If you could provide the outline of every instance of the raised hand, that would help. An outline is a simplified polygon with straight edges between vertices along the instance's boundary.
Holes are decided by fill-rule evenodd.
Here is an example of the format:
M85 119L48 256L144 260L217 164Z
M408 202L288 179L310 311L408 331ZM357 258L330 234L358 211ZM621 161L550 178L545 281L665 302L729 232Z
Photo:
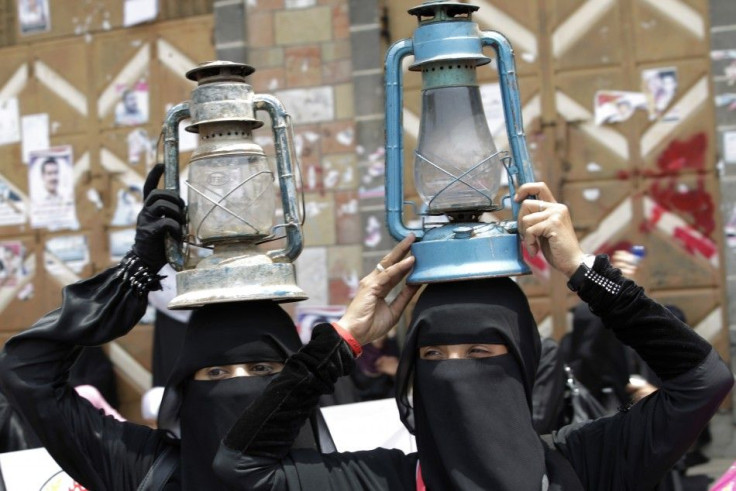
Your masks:
M164 164L156 164L149 173L144 185L144 205L138 216L135 240L132 250L154 273L160 270L167 262L165 247L165 239L167 232L176 240L181 240L182 234L182 227L185 221L183 200L172 190L160 190L156 189L158 182L164 171Z
M393 288L406 276L413 266L414 256L407 256L414 239L414 235L409 235L397 245L380 261L375 269L361 280L356 295L349 305L346 312L337 324L350 332L360 344L364 345L386 334L397 322L401 314L413 296L418 291L419 286L405 285L393 301L387 302L386 297Z
M521 203L518 218L519 233L528 252L532 257L541 251L549 264L569 277L573 274L582 262L585 255L581 249L566 205L557 202L545 183L539 182L522 184L517 190L514 200ZM536 196L536 199L524 199L530 196Z

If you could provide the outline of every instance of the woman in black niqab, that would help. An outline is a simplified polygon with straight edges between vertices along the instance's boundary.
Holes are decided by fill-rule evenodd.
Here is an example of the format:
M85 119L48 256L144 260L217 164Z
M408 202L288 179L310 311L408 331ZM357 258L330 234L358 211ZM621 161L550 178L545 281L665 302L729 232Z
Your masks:
M531 394L540 354L540 338L525 295L510 278L493 278L455 283L429 284L418 299L397 375L397 397L402 421L416 437L422 476L428 489L541 490L545 477L545 456L543 446L532 425ZM485 358L435 360L419 359L419 349L423 347L459 344L504 344L509 353Z
M260 395L275 375L238 376L221 380L194 380L195 371L208 367L258 362L283 362L300 348L301 343L292 320L284 310L272 301L251 301L245 302L206 305L194 311L190 319L179 358L165 389L159 413L158 427L167 430L180 438L181 478L183 490L215 489L219 481L212 469L212 462L222 438L245 408ZM316 408L314 413L302 429L292 448L306 448L330 451L335 450L325 424Z

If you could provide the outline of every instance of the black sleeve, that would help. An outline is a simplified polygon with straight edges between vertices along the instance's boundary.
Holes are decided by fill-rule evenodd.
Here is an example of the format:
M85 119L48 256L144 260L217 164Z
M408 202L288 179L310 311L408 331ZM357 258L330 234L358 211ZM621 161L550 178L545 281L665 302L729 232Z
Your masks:
M629 489L653 489L671 467L687 449L710 419L733 385L733 377L729 369L709 344L671 314L668 309L647 297L641 288L631 281L623 278L618 270L612 268L604 256L596 258L593 271L585 281L579 295L615 334L623 342L634 348L663 381L660 389L630 408L611 416L585 424L565 427L555 436L555 443L570 461L587 489L606 490Z
M310 343L289 359L281 373L272 381L261 396L246 409L224 438L214 462L214 467L220 478L234 489L267 490L288 489L405 489L408 483L413 483L413 468L416 464L416 459L407 458L401 451L380 449L363 452L322 454L309 450L290 450L297 433L317 403L319 396L331 392L338 377L349 374L354 367L354 357L349 347L329 324L321 324L314 329Z
M600 316L605 327L612 330L620 341L634 349L663 381L675 377L700 365L712 349L711 345L681 321L667 308L646 296L643 289L630 280L622 276L619 270L610 265L606 256L598 256L589 277L584 283L579 292L580 298L587 303L593 313Z
M123 335L135 326L145 310L147 302L144 294L130 285L125 266L121 265L64 288L62 306L44 316L29 329L11 338L0 355L0 382L4 391L15 408L21 411L43 444L58 463L69 475L86 487L97 491L109 489L135 489L164 443L162 433L143 426L120 422L104 415L76 393L67 383L69 372L83 346L97 346Z

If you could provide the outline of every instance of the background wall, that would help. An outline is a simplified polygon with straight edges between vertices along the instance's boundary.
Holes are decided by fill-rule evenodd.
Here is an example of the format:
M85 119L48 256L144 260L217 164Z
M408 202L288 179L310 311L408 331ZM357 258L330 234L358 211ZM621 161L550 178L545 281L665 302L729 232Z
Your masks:
M0 186L8 197L0 207L0 240L22 259L12 280L0 284L0 341L28 326L44 312L58 305L61 286L109 266L124 240L110 233L131 230L132 222L119 211L118 200L140 201L139 189L153 158L147 154L133 155L130 144L145 132L149 143L156 138L167 106L187 99L192 86L183 74L199 62L217 58L251 63L258 71L250 78L255 91L275 94L292 113L306 201L305 248L297 263L299 283L311 298L289 310L345 305L360 279L393 244L384 226L383 173L383 55L390 42L411 36L417 21L405 12L419 0L275 0L161 1L155 20L124 28L124 2L52 0L50 30L22 35L15 1L0 1L0 110L12 112L16 99L19 125L24 115L49 114L46 125L50 146L71 145L77 230L30 226L29 168L22 163L22 136L0 144ZM482 28L504 32L515 48L527 136L536 171L571 208L581 238L589 251L606 252L640 243L649 249L643 268L644 284L655 298L681 307L696 330L727 355L729 322L734 325L734 247L725 240L734 206L733 162L724 158L726 135L735 129L732 109L732 55L715 53L735 48L733 2L727 0L557 0L548 2L475 0L480 10L474 17ZM600 90L642 93L645 70L676 71L677 91L663 113L651 119L644 108L622 122L595 124L594 95ZM533 261L536 274L521 279L543 333L559 338L568 329L567 309L577 300L543 261ZM149 385L151 324L143 324L109 349L121 375L126 415L136 418L138 396ZM405 71L405 143L408 163L416 140L421 80ZM148 100L148 121L131 125L116 123L115 108L125 87L133 87ZM493 106L495 73L488 67L479 69L489 108ZM272 153L268 126L257 133L257 141ZM410 164L404 177L409 189L413 180ZM493 122L499 148L506 143ZM81 248L89 254L61 255Z
M731 357L732 367L736 362L736 246L736 156L735 152L736 140L736 3L726 0L711 0L711 59L716 117L716 138L718 146L717 156L721 195L720 209L725 237L724 257L726 281L725 290L728 308L728 323L731 341Z
M505 2L482 0L471 2L481 8L473 17L483 29L497 29L506 35L514 45L527 135L537 177L548 182L556 195L570 206L582 242L587 250L607 253L636 244L646 245L649 254L643 264L643 283L654 298L682 307L692 325L724 354L728 351L726 292L724 285L724 234L719 211L720 193L717 166L713 98L710 79L709 3L705 1L669 0L663 3L646 0L597 1ZM644 75L651 69L677 73L677 86L674 96L662 113L651 117L645 106L620 122L596 124L594 98L599 90L645 93ZM558 338L568 329L567 308L578 300L564 287L564 280L542 261L532 262L536 275L519 279L529 296L542 332ZM416 130L406 124L419 115L419 77L407 72L405 81L405 141L407 163L416 140ZM391 41L411 35L417 20L403 13L417 2L403 1L387 2ZM496 80L494 71L482 68L482 82L489 91ZM506 145L503 135L496 140L499 147Z

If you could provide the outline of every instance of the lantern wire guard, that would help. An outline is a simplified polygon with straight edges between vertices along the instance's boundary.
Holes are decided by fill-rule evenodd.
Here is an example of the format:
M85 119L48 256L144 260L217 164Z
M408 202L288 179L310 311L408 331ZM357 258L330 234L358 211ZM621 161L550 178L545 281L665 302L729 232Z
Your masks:
M411 39L403 39L393 44L386 54L386 198L387 226L392 236L399 241L412 232L417 238L411 249L417 261L406 282L413 284L529 274L530 270L523 258L516 219L520 205L509 199L520 185L534 180L521 117L520 99L511 44L498 32L480 30L472 17L478 6L452 1L428 1L407 11L418 18L419 24ZM404 223L403 130L402 59L412 54L415 59L408 69L422 72L422 110L418 147L414 153L415 186L424 203L419 211L420 227L410 227ZM483 47L490 47L495 51L510 153L496 150L481 104L476 69L492 60L483 53ZM480 223L481 214L502 209L507 200L511 202L512 219L493 223ZM507 173L509 195L496 199L502 171Z
M284 302L307 299L306 294L296 284L294 261L300 253L303 245L301 227L304 214L299 215L296 186L292 163L295 159L289 115L277 99L267 94L255 94L244 79L255 70L248 65L224 61L203 63L186 75L198 83L189 100L169 110L162 130L164 141L165 187L179 193L179 123L190 117L191 123L185 130L199 134L200 142L190 158L188 181L187 232L184 244L167 239L168 260L176 270L177 296L168 304L171 309L191 308L212 303L268 299ZM274 225L275 204L274 173L262 148L253 141L252 131L264 125L256 116L257 111L266 112L271 119L283 221ZM285 237L285 248L263 252L259 244ZM192 250L211 249L213 253L202 258L192 267ZM284 229L284 235L275 235L276 229Z

